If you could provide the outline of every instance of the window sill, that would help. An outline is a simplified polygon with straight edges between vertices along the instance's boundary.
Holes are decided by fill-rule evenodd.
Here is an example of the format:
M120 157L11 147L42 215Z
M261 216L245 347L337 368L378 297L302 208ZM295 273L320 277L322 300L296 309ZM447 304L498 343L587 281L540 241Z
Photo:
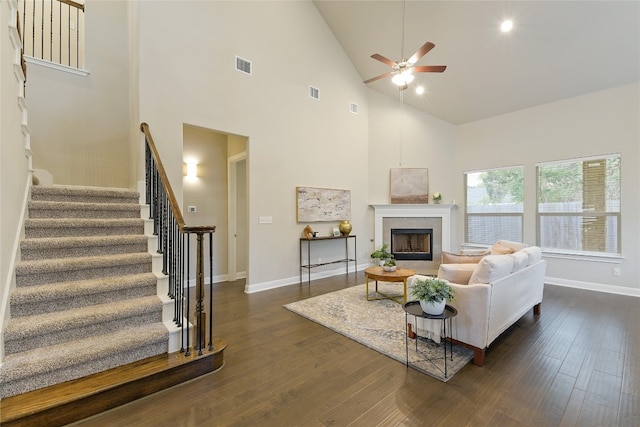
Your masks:
M621 254L612 254L593 252L579 252L565 251L554 249L543 249L542 250L544 258L551 258L571 260L582 261L600 262L604 263L621 264L624 258Z

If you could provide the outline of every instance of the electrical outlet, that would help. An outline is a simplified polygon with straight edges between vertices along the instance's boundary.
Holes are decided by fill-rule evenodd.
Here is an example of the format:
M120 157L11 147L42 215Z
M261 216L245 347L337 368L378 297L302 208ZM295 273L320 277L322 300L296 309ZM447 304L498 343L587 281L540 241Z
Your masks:
M322 263L322 259L320 256L318 259L318 264L321 264Z
M260 216L259 219L259 223L262 224L272 224L273 220L271 216Z
M615 276L621 276L621 268L615 267L612 270L612 275Z

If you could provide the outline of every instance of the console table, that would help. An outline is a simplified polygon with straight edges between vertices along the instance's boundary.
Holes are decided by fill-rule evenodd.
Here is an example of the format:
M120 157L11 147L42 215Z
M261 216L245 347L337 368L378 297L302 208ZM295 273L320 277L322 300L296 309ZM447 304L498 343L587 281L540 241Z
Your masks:
M349 273L349 262L354 261L354 273L357 273L357 241L355 235L348 235L346 236L335 236L317 237L306 239L308 238L300 238L300 283L302 283L303 269L307 268L308 274L308 284L310 281L311 269L325 265L340 263L346 263L346 272ZM333 261L311 264L311 250L312 242L330 241L334 241L336 240L344 240L345 247L344 245L345 254L344 258ZM349 239L353 239L354 252L353 259L349 255ZM307 264L303 264L303 249L306 242L307 258Z

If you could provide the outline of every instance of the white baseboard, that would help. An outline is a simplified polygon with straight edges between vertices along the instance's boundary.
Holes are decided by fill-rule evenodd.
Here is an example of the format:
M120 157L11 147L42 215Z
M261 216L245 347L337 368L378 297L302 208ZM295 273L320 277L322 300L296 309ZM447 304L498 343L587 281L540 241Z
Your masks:
M590 282L577 281L566 279L549 277L545 277L545 284L557 286L561 286L595 291L629 296L640 297L640 289L627 287L609 285Z
M308 284L309 277L307 271L303 271L302 282L300 282L300 275L293 277L255 284L247 284L245 287L245 293L253 293L290 285L300 283L304 285ZM328 277L345 274L345 266L336 269L311 272L310 280L315 280ZM367 263L362 265L357 265L356 270L361 271L372 265ZM353 274L353 267L349 267L349 274Z

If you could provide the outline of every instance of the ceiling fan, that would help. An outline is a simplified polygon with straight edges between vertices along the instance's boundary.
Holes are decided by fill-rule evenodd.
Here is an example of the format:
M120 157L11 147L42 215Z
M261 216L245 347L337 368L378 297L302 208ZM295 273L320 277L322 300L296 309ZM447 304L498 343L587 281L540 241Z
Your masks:
M432 42L427 42L408 59L403 59L397 62L395 62L377 53L370 56L392 67L392 71L387 72L378 76L365 80L364 83L367 84L380 79L393 76L391 81L398 86L400 90L405 90L414 78L413 73L420 72L444 72L447 66L416 66L415 64L435 46Z

